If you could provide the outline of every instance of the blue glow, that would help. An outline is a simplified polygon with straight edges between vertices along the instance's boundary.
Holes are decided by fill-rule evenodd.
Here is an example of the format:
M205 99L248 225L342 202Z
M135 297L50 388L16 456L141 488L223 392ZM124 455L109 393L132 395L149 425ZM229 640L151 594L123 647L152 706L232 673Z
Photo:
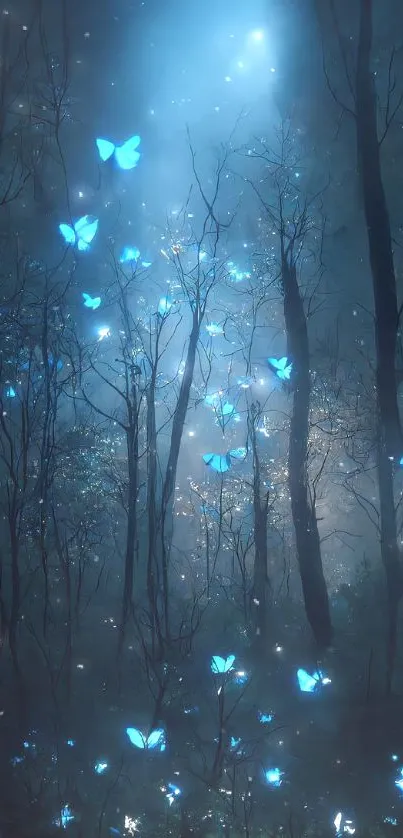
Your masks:
M304 692L312 693L318 690L323 685L331 684L331 680L319 670L318 670L311 675L303 669L301 667L297 672L297 677L300 690Z
M232 262L228 262L227 264L229 276L231 280L236 283L240 282L246 279L251 279L251 273L247 272L240 271L236 265Z
M137 262L140 256L140 250L136 247L125 246L127 247L124 247L119 260L121 264L132 262Z
M66 741L66 745L70 747L74 747L76 743L75 744L75 740L71 739L67 739Z
M214 407L220 402L221 394L220 392L216 392L212 394L207 394L204 400L207 405L213 407Z
M170 806L174 803L175 799L181 795L182 793L181 789L174 784L170 783L168 783L168 787L169 791L166 793L166 797L168 801Z
M398 824L398 819L392 816L386 816L383 818L383 822L395 826L399 825Z
M215 471L222 474L227 472L230 469L231 465L229 454L223 455L209 453L203 455L203 459L206 465L207 465Z
M164 296L159 300L158 309L158 314L161 316L165 316L171 309L173 305L173 301L170 297Z
M235 661L235 655L230 655L225 658L218 656L212 656L211 661L211 671L215 674L225 674L233 669L233 665Z
M237 749L241 742L241 738L237 738L233 736L231 736L230 741L230 745L231 749Z
M224 429L230 421L240 422L240 416L237 412L235 406L227 402L223 404L215 405L214 408L216 415L218 424L220 424Z
M59 230L63 237L67 245L77 246L79 251L88 251L98 229L98 219L86 214L74 223L73 227L65 223L61 223L59 226Z
M101 160L104 162L114 156L117 164L122 170L130 170L136 167L141 156L137 149L141 141L139 135L134 135L126 141L120 146L116 146L112 141L100 138L96 138L96 143Z
M206 330L210 336L211 337L219 336L224 334L224 332L223 328L220 324L212 323L205 326Z
M94 310L98 309L101 303L101 297L92 297L87 293L83 292L82 295L84 303L84 306L93 310Z
M267 782L271 785L275 787L279 787L282 783L282 777L285 772L281 772L279 768L272 768L265 771L265 778Z
M10 385L6 388L5 393L6 397L9 398L15 398L17 394L16 395L16 391L12 385Z
M279 359L272 357L273 358L268 358L268 362L276 376L277 376L279 380L284 381L290 380L292 369L292 362L289 362L288 358L285 356Z
M55 826L60 827L65 829L69 824L75 820L75 816L73 814L71 807L66 803L62 808L60 812L60 817L55 818L53 822Z
M94 770L96 774L101 775L105 773L108 768L108 763L103 761L99 761L94 764Z
M260 711L258 711L258 719L261 724L267 724L272 722L274 718L274 715L270 713L264 713Z
M127 735L132 745L140 749L149 750L164 751L166 747L165 733L163 729L157 729L151 732L147 738L139 729L128 727L126 730Z
M403 456L402 456L399 461L399 465L402 466L403 466Z

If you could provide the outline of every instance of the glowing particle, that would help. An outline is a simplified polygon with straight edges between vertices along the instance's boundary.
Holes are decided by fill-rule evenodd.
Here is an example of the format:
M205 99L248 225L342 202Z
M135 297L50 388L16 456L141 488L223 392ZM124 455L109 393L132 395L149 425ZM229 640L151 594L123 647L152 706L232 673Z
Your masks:
M110 336L110 328L108 327L100 327L98 330L98 340L99 342Z

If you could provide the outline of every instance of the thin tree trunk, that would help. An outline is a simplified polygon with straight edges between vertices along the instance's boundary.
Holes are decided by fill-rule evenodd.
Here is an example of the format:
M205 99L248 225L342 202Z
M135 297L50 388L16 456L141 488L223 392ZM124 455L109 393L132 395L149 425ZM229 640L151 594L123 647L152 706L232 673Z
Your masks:
M256 421L259 416L259 410L252 404L249 425L249 430L252 447L253 461L253 510L254 532L254 547L255 551L253 573L253 597L257 603L257 632L259 637L265 638L267 623L267 602L269 585L268 572L267 524L269 492L262 491L262 487L259 454L258 454L256 434Z
M398 603L402 595L402 578L399 556L394 495L392 458L401 457L403 453L403 442L398 405L396 371L396 349L398 322L398 304L389 215L382 178L377 121L377 101L373 74L371 70L372 28L372 0L360 0L360 25L356 79L356 117L358 160L362 186L375 307L375 334L377 361L376 377L378 420L378 444L377 449L381 528L381 553L386 577L388 604L387 677L386 689L390 693L395 662Z
M294 387L290 431L288 465L292 515L296 540L297 555L306 614L316 641L323 648L329 647L332 639L332 629L327 589L323 571L320 540L317 523L315 504L312 500L307 473L310 398L311 390L309 347L307 325L303 302L298 284L295 262L290 262L284 251L282 257L282 281L284 297L284 312L289 356L293 361Z

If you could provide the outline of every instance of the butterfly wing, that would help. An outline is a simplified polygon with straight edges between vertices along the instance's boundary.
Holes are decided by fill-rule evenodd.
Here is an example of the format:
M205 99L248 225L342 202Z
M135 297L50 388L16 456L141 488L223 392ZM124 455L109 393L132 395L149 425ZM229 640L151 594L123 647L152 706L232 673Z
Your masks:
M268 362L271 367L275 370L277 370L281 369L281 364L279 360L279 359L272 357L270 358L268 358Z
M164 750L165 744L165 733L163 729L157 729L152 731L149 736L147 740L147 749L155 749Z
M63 223L59 224L59 230L65 240L66 244L70 245L74 245L77 239L75 231L70 225Z
M136 151L137 148L141 141L139 135L135 135L129 139L122 145L115 148L115 157L119 167L124 170L129 170L136 167L140 158L140 153Z
M96 143L100 157L103 162L107 161L113 154L115 151L115 145L110 141L101 138L97 138Z
M79 219L74 226L75 233L78 240L78 249L82 251L88 250L89 246L96 234L98 227L98 219L88 215L86 215Z
M147 748L147 742L141 731L135 728L129 727L126 730L127 735L132 745L138 748L143 749Z
M220 656L216 655L217 656L212 656L211 663L211 671L215 674L220 674L224 672L225 668L226 660Z
M309 675L305 670L300 668L297 672L297 676L299 687L302 692L307 692L312 693L316 688L318 684L318 679L313 676Z
M203 457L204 462L214 470L220 473L224 473L228 471L230 467L230 464L226 456L214 454L204 454Z

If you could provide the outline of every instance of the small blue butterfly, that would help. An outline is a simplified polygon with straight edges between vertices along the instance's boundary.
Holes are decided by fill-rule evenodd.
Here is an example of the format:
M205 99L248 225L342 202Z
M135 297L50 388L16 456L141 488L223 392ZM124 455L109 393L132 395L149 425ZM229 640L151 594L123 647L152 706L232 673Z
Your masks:
M52 353L48 352L48 363L50 367L54 367L54 359ZM56 363L56 367L57 371L60 371L63 367L63 362L61 359L57 359Z
M279 768L273 768L265 771L265 777L267 782L271 785L275 787L279 787L282 783L282 777L285 772L281 772Z
M274 718L273 714L269 713L264 713L260 711L258 711L258 719L261 724L267 724L272 722Z
M222 326L218 324L214 323L212 323L205 326L206 330L211 337L218 336L224 334L224 331Z
M286 381L290 379L291 374L292 370L292 362L289 362L287 357L283 357L279 359L275 358L269 358L268 362L278 378L282 381Z
M402 456L399 461L399 465L402 466L403 466L403 456Z
M100 775L105 773L105 772L108 768L108 762L99 761L94 764L94 770L96 774Z
M241 738L237 738L233 736L231 736L230 741L230 745L231 749L237 749L241 742Z
M320 686L329 684L332 681L319 670L318 670L311 675L303 669L301 667L297 672L297 676L299 687L301 691L311 693L317 690Z
M134 262L136 263L140 258L140 250L136 247L129 246L125 246L122 251L119 261L122 264ZM145 268L149 268L152 264L152 262L143 258L141 261L141 266Z
M175 799L181 795L181 789L174 784L170 783L167 784L169 790L165 795L168 801L170 806L173 804Z
M214 407L218 423L224 428L231 420L236 422L240 421L240 417L236 410L235 406L227 402Z
M114 143L108 140L100 138L96 138L96 143L101 160L104 162L111 158L113 155L119 168L125 170L129 170L136 167L140 158L140 153L136 151L141 141L139 135L134 135L126 141L120 146L115 145Z
M5 396L8 398L15 398L17 394L16 395L16 391L12 385L10 385L6 388L5 392Z
M126 729L127 736L129 737L131 744L140 749L164 751L166 746L165 733L163 729L157 729L151 732L147 738L139 729L130 727Z
M53 822L55 826L60 827L64 829L67 828L68 824L74 821L75 817L70 806L67 804L62 807L60 813L60 817L55 818Z
M225 674L233 669L233 665L235 661L235 655L230 655L225 658L218 656L212 656L211 661L211 671L215 674Z
M80 252L89 250L90 245L96 234L98 227L98 219L86 214L74 223L73 227L65 223L59 224L59 230L65 240L66 244L76 246Z
M93 310L94 310L98 309L101 303L101 297L92 297L88 294L84 292L82 294L84 302L84 306Z
M403 768L401 768L400 771L400 776L396 781L395 779L395 784L399 789L399 790L403 792Z
M238 269L234 262L227 262L228 272L231 280L236 283L243 281L245 279L250 279L251 275L249 272L243 272Z
M169 312L173 305L173 301L170 297L164 296L159 301L158 309L158 313L161 317L165 316Z
M207 465L215 471L222 474L226 472L230 469L231 465L229 454L222 455L210 453L203 455L203 459L206 465Z

